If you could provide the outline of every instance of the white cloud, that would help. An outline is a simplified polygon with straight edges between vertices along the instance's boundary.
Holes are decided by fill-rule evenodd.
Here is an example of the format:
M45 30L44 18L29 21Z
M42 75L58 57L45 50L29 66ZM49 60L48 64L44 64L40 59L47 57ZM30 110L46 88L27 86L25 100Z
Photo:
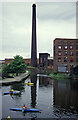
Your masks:
M77 0L33 0L35 1L31 0L1 0L1 2L33 2L31 3L36 2L77 2Z
M47 52L51 54L52 57L53 53L53 51L52 53L53 47L53 40L57 37L71 38L75 38L76 36L76 15L76 7L75 3L47 3L47 5L44 1L44 3L37 3L37 45L38 43L37 49L38 47L38 53L36 54L39 54L39 52ZM31 57L31 26L32 10L31 3L20 3L15 2L17 3L2 3L2 24L3 29L2 33L3 35L2 39L3 43L2 48L3 46L3 58L8 57L12 57L16 55L16 54L20 54L21 55L25 58Z
M56 38L76 38L76 28L75 23L72 23L72 24L69 22L68 21L64 22L59 22L58 24L58 21L48 21L48 25L47 22L42 23L44 24L40 23L39 22L39 26L38 35L39 33L38 38L38 44L39 50L37 51L42 52L40 51L44 52L42 51L48 52L52 55L50 56L53 56L53 40Z

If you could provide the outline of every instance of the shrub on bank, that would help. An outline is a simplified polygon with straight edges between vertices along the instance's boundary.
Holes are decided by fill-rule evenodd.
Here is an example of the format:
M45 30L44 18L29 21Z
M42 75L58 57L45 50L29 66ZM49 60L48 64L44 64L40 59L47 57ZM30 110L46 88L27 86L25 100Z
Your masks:
M53 73L48 74L54 79L67 79L71 78L67 75L62 74L58 73L57 74Z

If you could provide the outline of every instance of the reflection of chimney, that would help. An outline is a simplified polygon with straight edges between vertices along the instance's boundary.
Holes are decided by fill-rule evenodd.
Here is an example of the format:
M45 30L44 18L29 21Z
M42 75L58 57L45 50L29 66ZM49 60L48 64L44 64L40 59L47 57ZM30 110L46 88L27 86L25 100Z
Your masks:
M32 6L32 39L31 52L31 65L34 67L38 66L37 65L37 51L36 38L36 5L34 3Z
M36 75L32 76L31 77L31 82L35 84L32 86L31 87L31 105L34 109L36 105L36 89L37 77Z

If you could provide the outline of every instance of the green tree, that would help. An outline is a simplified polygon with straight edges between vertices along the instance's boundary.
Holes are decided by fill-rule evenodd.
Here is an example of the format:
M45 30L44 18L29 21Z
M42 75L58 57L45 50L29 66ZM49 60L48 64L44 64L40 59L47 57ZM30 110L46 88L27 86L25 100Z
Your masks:
M17 54L14 58L14 60L10 62L9 66L11 74L12 73L16 73L16 75L17 77L19 73L24 73L26 70L26 65L22 57L18 55Z
M26 65L22 57L18 55L17 54L14 58L14 60L10 62L10 63L5 65L2 71L2 76L5 77L5 76L8 77L9 76L9 72L10 73L14 74L15 73L17 77L19 73L24 73L26 70Z
M10 65L6 64L5 65L2 69L2 78L7 77L9 76L10 68L9 70L9 66Z

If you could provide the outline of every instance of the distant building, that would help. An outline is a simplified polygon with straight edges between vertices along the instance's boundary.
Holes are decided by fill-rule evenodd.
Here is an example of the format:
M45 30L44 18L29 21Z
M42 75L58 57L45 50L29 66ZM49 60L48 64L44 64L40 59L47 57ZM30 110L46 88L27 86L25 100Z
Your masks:
M52 68L53 70L53 57L49 57L48 60L48 68Z
M56 38L54 41L54 58L53 62L54 60L53 65L54 71L63 72L70 72L70 66L73 66L74 67L78 65L78 39L69 39L65 38L67 39L63 38L65 39L61 38Z
M25 58L24 60L26 64L27 65L31 65L31 59L29 58ZM14 59L10 58L5 58L4 62L5 60L5 64L11 63L10 62ZM37 64L39 64L39 59L37 59Z
M25 60L26 65L31 65L31 59L29 57L28 59L24 59L24 62ZM37 59L37 64L39 64L39 59Z
M24 59L24 60L26 64L26 65L30 65L31 63L31 59L29 57L28 59Z
M5 62L5 60L0 60L0 64L4 64Z
M12 58L5 58L5 64L11 63L10 62L14 59Z
M2 66L4 63L5 65L5 60L0 60L0 70Z
M48 58L50 55L51 54L45 53L39 53L39 66L41 67L48 66Z

